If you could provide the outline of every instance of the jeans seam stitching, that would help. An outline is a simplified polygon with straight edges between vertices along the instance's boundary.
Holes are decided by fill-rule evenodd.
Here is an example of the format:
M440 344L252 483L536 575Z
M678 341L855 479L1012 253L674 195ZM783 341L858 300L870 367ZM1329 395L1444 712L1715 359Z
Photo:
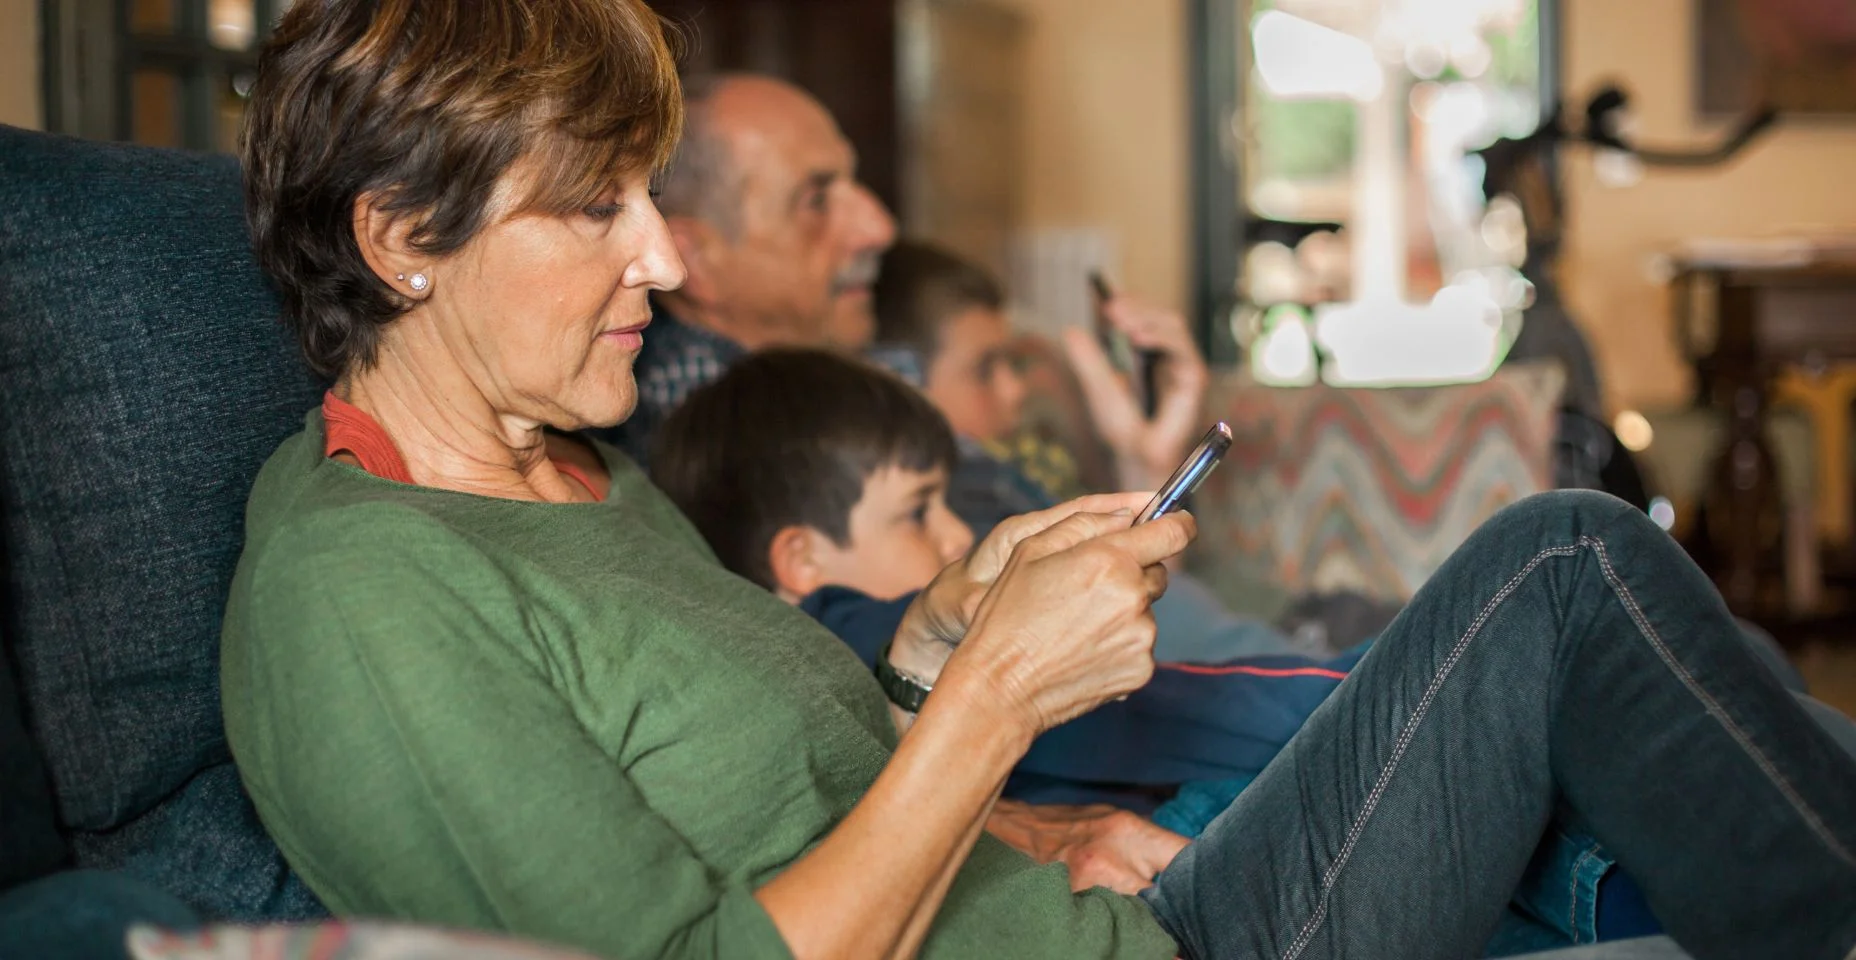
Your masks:
M1441 687L1466 649L1497 609L1546 558L1554 556L1569 556L1577 553L1580 547L1575 544L1542 549L1492 597L1466 629L1432 679L1400 734L1361 811L1350 826L1340 854L1323 874L1316 909L1283 955L1283 960L1297 960L1310 943L1327 916L1332 891L1398 766Z
M1637 603L1632 593L1613 569L1603 542L1590 536L1581 536L1581 541L1589 544L1597 556L1606 581L1623 605L1640 632L1679 680L1729 734L1832 853L1852 866L1856 866L1856 858L1836 839L1822 819L1711 695L1707 693L1668 648Z

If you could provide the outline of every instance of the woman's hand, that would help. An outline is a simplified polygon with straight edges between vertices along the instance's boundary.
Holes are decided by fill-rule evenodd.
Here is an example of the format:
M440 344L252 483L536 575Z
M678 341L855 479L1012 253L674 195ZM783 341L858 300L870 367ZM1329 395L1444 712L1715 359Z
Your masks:
M1154 879L1190 841L1135 814L1104 805L1075 806L1031 805L1009 800L998 800L987 822L987 831L1041 863L1061 861L1068 867L1073 892L1100 886L1125 894L1134 894L1152 885Z
M935 692L965 703L982 702L1012 728L1003 732L1031 737L1144 685L1152 677L1155 628L1149 605L1166 590L1167 573L1162 561L1187 547L1197 530L1189 514L1177 513L1131 528L1128 513L1109 515L1079 512L1020 542L979 605L966 638L941 671Z
M1152 488L1163 483L1201 430L1202 404L1209 380L1206 366L1182 315L1123 296L1109 301L1103 308L1106 317L1137 349L1157 351L1160 358L1151 387L1157 394L1154 417L1148 420L1130 379L1118 372L1096 338L1089 332L1075 327L1064 332L1064 344L1098 434L1115 454L1123 487Z
M1163 559L1184 549L1195 532L1190 516L1178 513L1132 528L1129 520L1144 494L1088 498L1006 523L913 604L891 654L898 668L934 678L935 689L875 784L823 842L754 894L797 957L913 957L1012 769L1040 731L1145 683L1152 672L1153 621L1147 606L1165 587ZM1087 820L1053 849L1071 854L1076 883L1093 883L1115 863L1117 882L1156 863L1151 842L1128 847L1130 834ZM899 661L896 654L905 639L909 646L961 644L932 671ZM881 857L884 869L871 873L872 856Z
M964 639L982 600L1022 542L1077 513L1113 514L1117 511L1138 511L1152 495L1138 492L1085 496L1042 511L1009 518L1001 523L963 559L946 567L910 606L891 647L890 660L900 670L933 682L955 647Z

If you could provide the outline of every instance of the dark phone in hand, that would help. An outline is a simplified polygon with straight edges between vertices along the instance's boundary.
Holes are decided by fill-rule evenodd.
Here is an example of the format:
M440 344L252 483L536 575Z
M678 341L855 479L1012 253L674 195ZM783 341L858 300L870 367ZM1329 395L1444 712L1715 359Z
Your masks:
M1100 343L1114 365L1131 375L1144 417L1151 419L1155 414L1157 403L1156 376L1160 358L1159 351L1133 348L1126 335L1108 321L1104 308L1114 295L1112 290L1099 270L1091 270L1087 276L1095 298L1095 330Z

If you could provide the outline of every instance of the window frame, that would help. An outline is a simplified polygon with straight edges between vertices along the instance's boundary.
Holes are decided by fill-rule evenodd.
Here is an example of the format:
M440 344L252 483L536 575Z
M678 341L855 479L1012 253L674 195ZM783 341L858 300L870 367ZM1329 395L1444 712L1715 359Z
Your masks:
M1247 0L1187 0L1188 89L1190 94L1190 198L1192 249L1192 320L1199 344L1213 364L1235 364L1241 355L1228 321L1238 302L1240 255L1245 246L1244 227L1248 214L1243 195L1243 151L1235 133L1243 119L1244 83L1248 73L1248 45L1243 36ZM1549 117L1560 104L1562 82L1562 0L1538 0L1541 118ZM1557 165L1549 163L1550 173L1557 177Z
M219 92L240 72L255 69L258 49L282 5L278 0L253 0L254 41L248 50L230 50L212 45L208 31L209 0L172 0L176 11L174 35L139 34L129 28L131 0L41 0L44 116L48 131L93 139L126 141L134 139L133 84L137 70L151 66L174 75L179 80L179 147L212 152L222 145L217 128Z

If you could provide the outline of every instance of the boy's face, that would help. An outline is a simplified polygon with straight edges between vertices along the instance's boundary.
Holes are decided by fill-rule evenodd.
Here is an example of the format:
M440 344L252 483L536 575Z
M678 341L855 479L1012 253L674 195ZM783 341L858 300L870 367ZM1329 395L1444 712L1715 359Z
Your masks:
M1000 310L976 306L955 314L941 326L938 352L925 372L925 393L947 418L956 434L983 440L1006 440L1017 428L1027 389L1014 366L1011 328Z
M788 528L774 541L772 564L782 595L795 602L816 589L831 585L847 587L880 599L891 599L925 587L944 567L965 555L974 542L970 529L948 508L945 499L947 472L939 467L923 473L891 466L880 469L866 480L861 498L850 512L848 544L839 545L817 530Z

